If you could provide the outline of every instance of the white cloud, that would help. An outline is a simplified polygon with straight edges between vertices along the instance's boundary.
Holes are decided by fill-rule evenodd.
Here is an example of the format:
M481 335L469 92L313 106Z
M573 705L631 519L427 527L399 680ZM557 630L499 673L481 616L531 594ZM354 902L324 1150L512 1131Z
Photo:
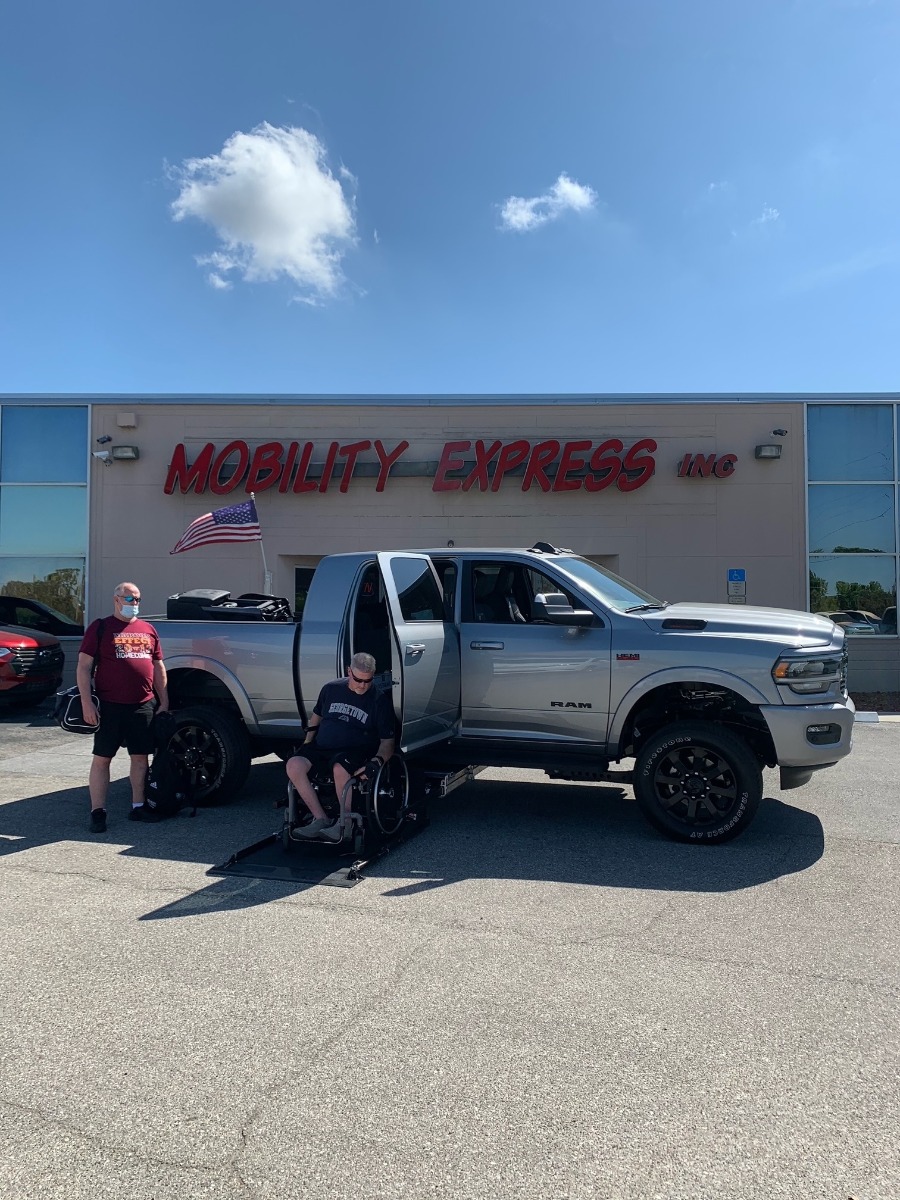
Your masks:
M232 285L228 280L224 278L216 272L210 272L208 276L208 281L213 288L219 290L230 290Z
M597 194L591 187L577 183L563 172L548 191L541 195L530 198L511 196L504 201L501 211L501 224L504 229L519 232L527 232L559 218L567 211L585 211L594 207L597 201Z
M780 217L779 211L773 207L766 205L763 209L761 215L750 222L751 226L760 228L778 221Z
M219 291L230 286L229 273L249 282L272 281L285 276L308 294L319 297L333 295L344 280L340 261L355 241L356 231L352 196L348 197L327 164L325 147L314 135L299 127L275 127L265 122L247 133L237 132L226 141L220 152L205 158L188 159L173 173L181 189L171 208L174 220L196 217L214 228L221 246L197 262L214 268L207 280ZM340 167L340 178L353 182L350 172Z
M765 204L759 216L751 219L742 225L731 229L732 244L761 245L770 239L785 235L785 226L778 209L770 205Z

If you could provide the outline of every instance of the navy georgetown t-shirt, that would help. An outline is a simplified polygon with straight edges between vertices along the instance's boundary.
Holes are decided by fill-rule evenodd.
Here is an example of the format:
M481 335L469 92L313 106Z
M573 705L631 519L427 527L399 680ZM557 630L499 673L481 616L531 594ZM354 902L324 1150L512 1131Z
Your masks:
M352 692L345 677L330 682L322 688L313 712L321 718L315 744L324 750L341 750L351 748L376 751L380 740L395 737L395 722L392 699L389 693L380 693L372 686L362 694Z

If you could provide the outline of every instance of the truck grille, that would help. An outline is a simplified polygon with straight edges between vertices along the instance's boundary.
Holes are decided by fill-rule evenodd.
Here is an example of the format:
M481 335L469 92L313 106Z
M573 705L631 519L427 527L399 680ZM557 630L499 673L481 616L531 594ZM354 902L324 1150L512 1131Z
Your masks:
M54 673L62 668L64 657L62 650L56 646L47 648L18 648L15 653L15 657L10 661L10 665L15 674L19 676L44 675Z
M840 662L840 684L841 694L846 698L848 694L847 684L848 666L849 657L848 650L845 648L842 654Z

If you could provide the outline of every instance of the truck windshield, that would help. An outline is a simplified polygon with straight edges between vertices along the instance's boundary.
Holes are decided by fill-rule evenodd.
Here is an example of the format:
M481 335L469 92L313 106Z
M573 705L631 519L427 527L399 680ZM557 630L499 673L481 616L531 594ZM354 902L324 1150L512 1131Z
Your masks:
M620 611L651 608L665 608L666 604L637 586L592 562L583 558L574 556L556 559L555 564L588 590L597 599L610 607Z

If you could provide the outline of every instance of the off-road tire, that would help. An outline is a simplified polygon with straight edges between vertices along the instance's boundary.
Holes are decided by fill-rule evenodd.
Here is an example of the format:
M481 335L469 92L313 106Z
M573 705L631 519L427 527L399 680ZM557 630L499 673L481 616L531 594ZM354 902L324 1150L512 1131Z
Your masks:
M637 755L633 778L635 796L643 813L652 825L672 839L697 844L719 844L733 839L747 828L756 814L762 795L762 772L756 757L740 737L712 723L682 721L663 727L644 742Z
M210 706L195 706L173 711L177 727L169 743L169 749L174 754L177 766L185 770L191 787L190 802L207 805L228 802L246 782L251 763L250 747L246 732L238 720L227 712Z

